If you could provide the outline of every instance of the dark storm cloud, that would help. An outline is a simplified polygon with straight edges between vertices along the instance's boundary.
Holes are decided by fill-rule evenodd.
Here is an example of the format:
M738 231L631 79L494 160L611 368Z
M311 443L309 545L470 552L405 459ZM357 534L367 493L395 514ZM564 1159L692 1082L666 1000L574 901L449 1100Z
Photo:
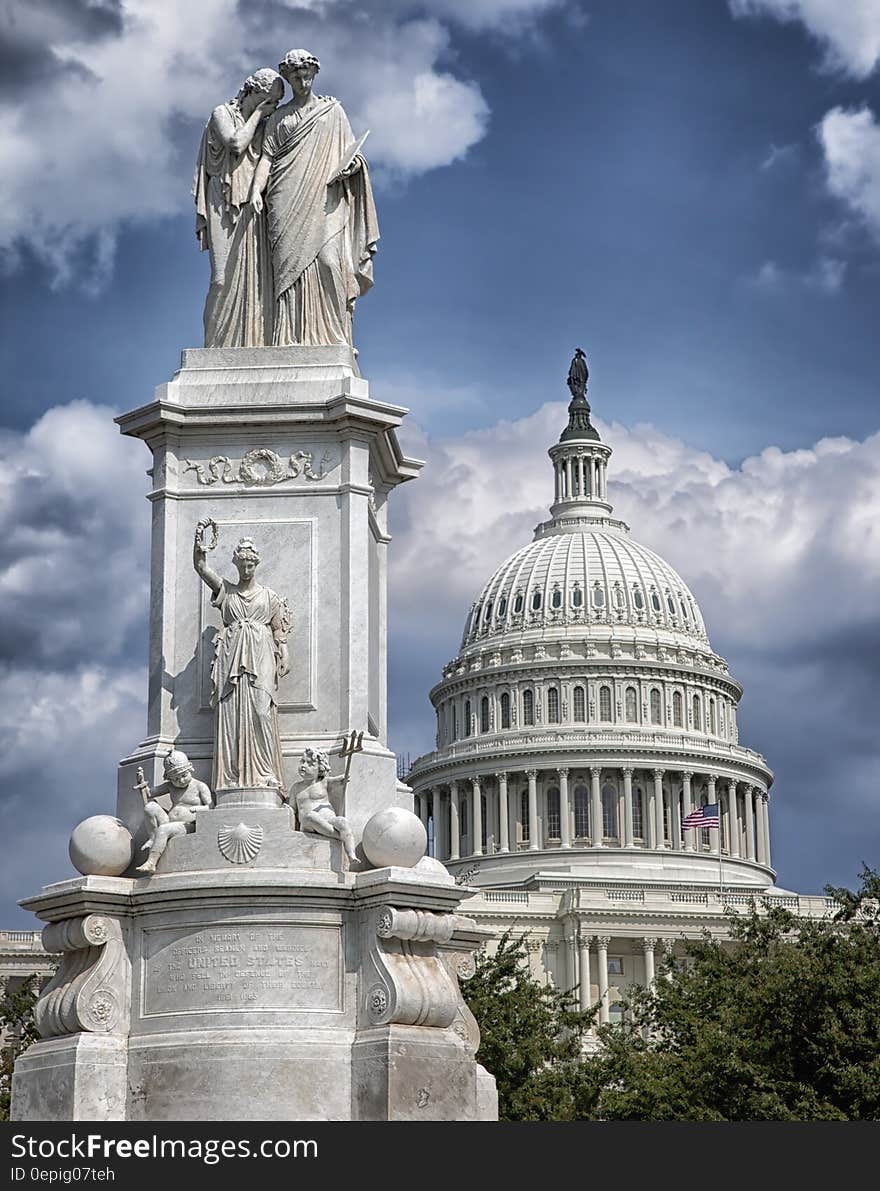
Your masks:
M120 0L6 0L0 7L0 96L45 83L47 72L66 71L81 71L81 67L62 61L51 47L74 41L90 42L120 34L123 27Z

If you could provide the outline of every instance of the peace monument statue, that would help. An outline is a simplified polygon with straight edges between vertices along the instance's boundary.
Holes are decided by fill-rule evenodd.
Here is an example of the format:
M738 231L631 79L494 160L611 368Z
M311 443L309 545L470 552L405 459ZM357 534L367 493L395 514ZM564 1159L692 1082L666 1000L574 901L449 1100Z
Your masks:
M280 74L291 86L293 97L276 110L282 78L265 68L248 79L236 99L216 109L205 131L196 172L197 236L212 251L212 282L205 311L205 346L351 345L354 302L373 285L372 264L379 233L368 168L345 113L337 99L312 92L320 61L306 49L293 49L279 63Z
M387 643L388 505L394 489L416 478L423 463L404 454L396 433L408 410L372 397L352 343L353 305L370 286L378 228L366 162L339 101L312 93L319 61L306 50L292 50L278 66L251 73L233 99L215 108L203 132L194 188L198 239L212 262L203 348L185 348L175 374L116 420L121 430L147 446L152 517L146 730L117 768L116 814L93 815L74 827L68 851L77 876L49 885L22 903L45 920L44 945L61 963L34 1010L39 1037L15 1062L11 1115L16 1121L175 1121L496 1120L495 1080L475 1061L480 1032L462 997L460 983L474 973L472 954L488 935L458 909L469 893L428 850L430 839L388 744ZM231 546L234 579L210 564L220 537ZM275 589L257 581L260 546Z

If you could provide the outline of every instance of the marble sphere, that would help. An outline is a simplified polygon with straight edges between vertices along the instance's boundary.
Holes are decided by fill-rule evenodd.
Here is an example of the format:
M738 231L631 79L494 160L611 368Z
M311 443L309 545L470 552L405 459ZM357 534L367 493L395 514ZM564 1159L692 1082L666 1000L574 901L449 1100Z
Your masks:
M131 863L134 849L132 835L121 821L111 815L95 815L81 822L75 827L69 842L69 857L74 866L82 875L118 876L125 872Z
M415 814L401 807L390 807L373 815L366 824L363 831L362 844L363 851L370 863L378 868L391 866L414 867L424 855L427 847L427 832L422 822Z

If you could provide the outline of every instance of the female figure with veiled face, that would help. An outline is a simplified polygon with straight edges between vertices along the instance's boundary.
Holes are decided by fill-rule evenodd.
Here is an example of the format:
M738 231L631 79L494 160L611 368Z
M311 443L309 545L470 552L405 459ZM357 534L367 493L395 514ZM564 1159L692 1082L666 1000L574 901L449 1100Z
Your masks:
M210 252L211 282L204 313L205 347L260 346L270 342L274 304L265 217L246 204L257 163L261 156L266 119L283 96L284 84L277 71L264 67L247 78L235 98L215 108L203 134L192 187L196 205L196 234L202 249Z
M241 538L232 557L238 572L238 582L221 579L207 564L205 537L206 526L214 524L205 519L196 528L193 559L196 572L212 591L212 603L220 612L223 624L216 637L212 676L212 704L216 709L216 724L213 779L214 791L236 788L284 788L277 710L278 681L289 672L288 638L290 627L290 611L286 600L254 579L261 558L251 538Z

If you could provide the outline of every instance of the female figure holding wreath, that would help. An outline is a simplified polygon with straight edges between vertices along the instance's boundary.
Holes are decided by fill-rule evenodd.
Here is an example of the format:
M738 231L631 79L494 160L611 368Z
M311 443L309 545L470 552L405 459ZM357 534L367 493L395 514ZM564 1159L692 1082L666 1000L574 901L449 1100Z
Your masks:
M221 579L207 564L207 551L217 543L216 523L205 518L196 528L193 557L195 571L212 591L212 604L219 609L223 624L216 637L212 676L212 704L216 710L213 786L216 791L232 788L284 788L284 783L277 713L277 685L289 670L288 639L291 618L287 601L269 588L257 583L254 575L261 558L251 538L241 538L231 557L238 571L238 582ZM215 534L210 546L205 539L209 527Z

